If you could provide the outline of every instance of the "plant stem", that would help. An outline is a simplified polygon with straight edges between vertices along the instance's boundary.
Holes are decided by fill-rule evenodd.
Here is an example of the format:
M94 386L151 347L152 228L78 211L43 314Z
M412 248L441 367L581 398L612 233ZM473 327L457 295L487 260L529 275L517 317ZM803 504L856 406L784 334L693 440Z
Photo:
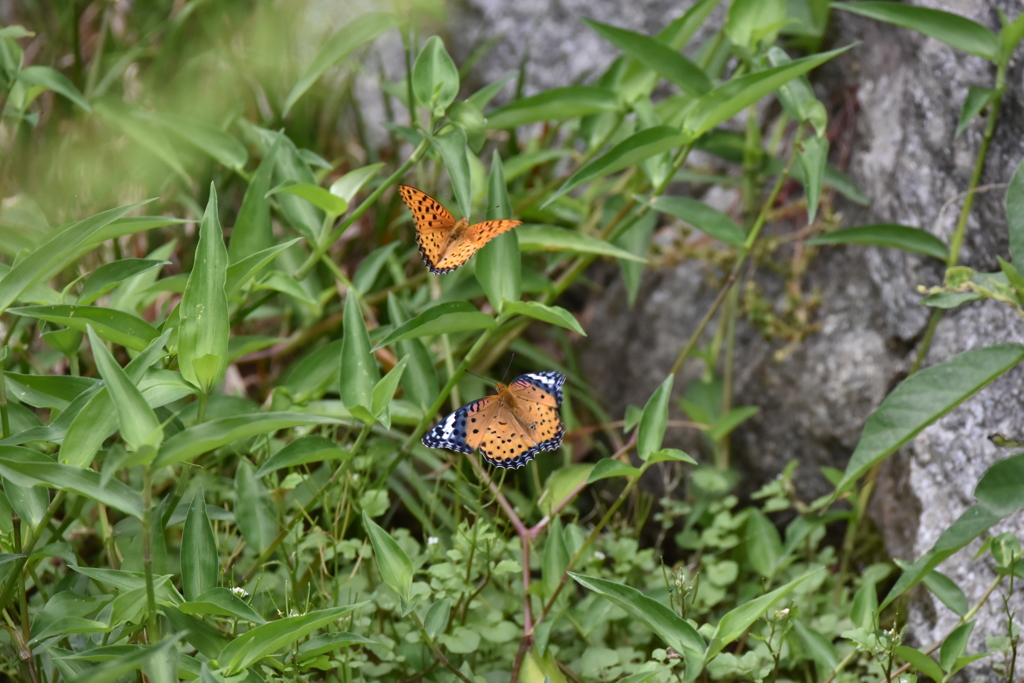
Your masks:
M11 570L10 576L7 581L0 596L0 610L6 609L16 586L19 580L24 581L24 569L28 560L31 556L35 546L55 513L63 503L66 492L62 490L57 493L44 513L39 523L28 538L22 551L23 558L16 561L18 566Z
M738 256L735 264L726 281L715 300L680 353L671 371L673 375L678 374L683 364L695 346L701 335L723 302L738 278L741 269L766 221L769 212L789 175L793 163L796 157L797 147L802 136L803 124L801 124L796 133L793 146L785 167L779 177L755 222Z
M157 630L157 618L152 563L152 469L147 465L144 470L143 479L143 513L142 528L143 540L142 553L147 599L147 637L149 645L159 641L159 634Z
M1005 88L1006 64L1000 64L997 69L997 73L995 86L997 93L989 107L989 115L968 188L950 244L949 254L947 260L947 268L957 266L969 218L976 194L975 190L979 186L991 141L994 135L999 109ZM914 374L921 366L929 350L936 328L943 315L943 309L934 309L928 323L909 374Z
M3 360L0 360L0 437L5 439L11 435L10 428L8 410L8 405L5 382Z
M345 231L368 210L387 189L401 178L426 152L430 144L428 139L424 138L406 162L400 167L379 186L354 210L348 215L346 219L315 247L310 255L294 274L295 279L300 280L304 279L320 259Z
M424 639L436 660L451 671L456 676L465 683L475 683L452 664L436 645L427 633L420 617L414 610L410 613L414 620L421 635Z
M205 392L201 392L198 399L197 418L196 424L201 424L205 422L209 396Z

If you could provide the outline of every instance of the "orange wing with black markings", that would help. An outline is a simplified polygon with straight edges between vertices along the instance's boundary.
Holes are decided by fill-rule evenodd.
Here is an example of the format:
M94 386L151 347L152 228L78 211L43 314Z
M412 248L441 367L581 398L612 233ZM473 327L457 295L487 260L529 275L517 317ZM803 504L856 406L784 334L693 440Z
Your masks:
M558 449L565 429L558 413L562 400L561 387L565 380L564 376L555 372L538 372L521 375L507 387L498 384L498 395L488 396L466 405L446 417L423 437L423 443L429 447L447 449L467 453L478 450L489 464L502 468L519 468L532 460L539 452Z
M471 225L464 219L457 221L441 204L418 189L400 184L398 188L401 198L413 214L416 228L416 237L423 260L431 272L438 275L450 272L467 262L477 251L493 238L520 225L522 221L506 219L486 221Z

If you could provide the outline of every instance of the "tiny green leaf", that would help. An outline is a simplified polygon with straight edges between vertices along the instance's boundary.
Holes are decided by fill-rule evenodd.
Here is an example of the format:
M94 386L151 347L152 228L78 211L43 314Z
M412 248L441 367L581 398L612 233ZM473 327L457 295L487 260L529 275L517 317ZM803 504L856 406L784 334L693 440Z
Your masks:
M571 86L560 88L553 88L533 96L515 101L490 113L486 118L489 129L507 129L527 124L555 120L559 121L604 112L613 112L621 108L617 95L608 89L590 86Z
M375 560L384 582L404 600L409 601L411 594L411 588L414 571L413 564L405 552L384 529L371 520L369 516L364 512L362 518L364 527L373 547Z
M183 593L187 600L193 600L209 590L217 587L219 574L219 563L216 542L211 524L207 514L203 488L201 484L189 507L182 535L180 555Z
M476 277L487 296L492 308L500 314L506 301L517 302L521 296L521 260L518 237L514 229L498 236L485 245L476 256L475 271ZM492 154L491 168L488 177L488 198L486 220L509 219L513 218L511 201L508 195L502 161L496 148Z
M651 202L651 206L657 211L669 214L681 219L710 236L726 244L739 248L743 246L746 238L745 232L742 227L725 214L698 200L687 197L667 196L659 196Z
M460 82L458 69L446 50L443 41L437 36L432 36L423 47L415 62L412 77L413 91L418 102L432 112L434 116L442 116L459 92Z
M152 449L152 458L163 441L163 432L160 422L138 389L90 327L87 332L95 360L117 412L122 436L127 444L135 451L145 448Z
M504 308L505 313L515 315L523 315L571 330L585 337L585 332L576 319L570 312L558 306L548 305L533 301L526 302L516 301L506 301Z
M396 342L417 337L432 336L440 334L492 328L495 324L494 318L481 312L471 304L465 301L458 301L439 304L432 307L395 329L376 345L378 349Z
M285 183L268 191L265 195L269 196L279 193L293 194L304 199L332 216L338 216L345 213L348 209L348 204L346 200L319 186L307 183Z
M635 255L610 243L579 232L549 225L524 225L516 228L521 251L569 251L607 256L646 264L646 259Z
M646 404L638 427L637 444L637 453L641 460L647 461L653 453L660 449L666 428L668 417L668 407L675 376L670 374L652 395Z
M351 291L346 298L344 310L344 339L341 350L341 359L340 382L342 400L347 408L355 414L358 409L363 409L358 416L365 421L373 421L371 410L373 390L380 378L379 369L371 348L368 334L361 309L355 293Z
M945 261L948 257L948 247L940 240L923 229L895 224L872 224L839 230L812 238L805 243L813 246L833 244L856 244L896 248L912 252L924 254Z

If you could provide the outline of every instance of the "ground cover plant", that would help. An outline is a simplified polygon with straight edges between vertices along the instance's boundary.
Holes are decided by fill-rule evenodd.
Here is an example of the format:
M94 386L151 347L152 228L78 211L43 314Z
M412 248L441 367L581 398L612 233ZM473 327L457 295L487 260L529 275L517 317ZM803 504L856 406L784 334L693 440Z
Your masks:
M753 412L731 396L736 326L741 320L793 346L813 332L814 292L799 294L808 259L831 243L871 244L914 251L945 261L947 281L927 294L935 325L944 309L989 296L1021 310L1024 289L1024 171L1006 188L1011 258L996 275L958 267L958 255L1024 20L1007 18L998 33L952 14L896 4L732 1L722 27L695 41L720 0L684 6L655 37L584 19L620 56L596 79L523 96L524 73L473 88L469 75L485 44L459 66L432 30L444 8L426 1L384 6L331 27L303 3L185 2L21 4L16 22L1 28L0 215L0 505L0 661L7 677L29 681L196 680L577 681L946 680L978 659L1012 682L1019 635L1007 598L1024 571L1018 538L989 536L982 550L1000 570L988 594L973 606L937 565L1024 505L1024 453L997 462L977 485L977 502L919 560L905 567L857 552L879 465L917 433L1024 359L1024 346L999 342L923 368L931 333L922 340L914 369L873 413L845 472L828 471L836 492L818 501L800 501L791 485L796 462L744 505L732 492L728 435ZM987 107L983 140L952 243L905 225L840 226L835 197L864 201L828 154L843 132L810 86L809 72L855 46L822 46L830 11L852 11L926 34L996 65L993 87L972 89L960 124L970 127ZM634 300L645 268L683 258L704 259L720 294L647 404L608 416L579 370L572 342L585 333L565 292L587 284L588 266L614 259ZM424 447L420 440L441 416L493 390L490 382L538 370L565 374L562 447L513 472L490 468L477 456ZM469 221L522 220L443 276L426 272L399 184L426 192ZM908 591L921 584L961 619L942 641L913 648L902 641ZM689 357L703 361L706 375L686 388L682 410L706 440L700 461L664 442L678 372ZM1003 596L1006 632L978 652L967 646L981 604ZM798 292L779 310L756 290L751 272L776 268ZM713 185L739 186L743 205L730 216L691 197ZM378 56L389 38L402 44L404 67L392 75ZM367 82L384 111L383 134L366 121ZM650 471L669 483L658 501L639 484ZM691 163L694 149L718 159L713 169ZM826 524L844 530L841 544L826 544ZM658 225L675 239L651 243Z

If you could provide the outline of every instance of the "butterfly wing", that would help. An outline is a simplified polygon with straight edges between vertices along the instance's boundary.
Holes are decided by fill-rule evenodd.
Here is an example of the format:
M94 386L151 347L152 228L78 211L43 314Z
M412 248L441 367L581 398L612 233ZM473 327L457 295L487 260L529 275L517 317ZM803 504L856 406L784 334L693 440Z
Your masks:
M561 387L565 380L563 375L553 372L538 372L520 376L508 386L515 400L515 415L509 409L502 407L487 428L487 434L479 447L481 453L490 464L504 468L518 468L526 464L542 451L556 450L560 445L564 434L564 426L557 411L563 399Z
M437 274L439 262L444 255L449 241L449 236L455 224L454 217L438 202L420 190L406 185L399 185L398 189L400 197L412 213L415 223L417 244L424 261L430 271Z
M510 230L521 224L523 221L504 219L498 220L486 221L469 226L462 238L449 246L440 261L436 262L436 267L439 271L448 272L464 264L481 248L493 238Z
M422 443L431 448L441 448L471 454L477 449L485 435L486 428L498 412L499 405L498 396L488 396L463 406L442 420L423 436Z

